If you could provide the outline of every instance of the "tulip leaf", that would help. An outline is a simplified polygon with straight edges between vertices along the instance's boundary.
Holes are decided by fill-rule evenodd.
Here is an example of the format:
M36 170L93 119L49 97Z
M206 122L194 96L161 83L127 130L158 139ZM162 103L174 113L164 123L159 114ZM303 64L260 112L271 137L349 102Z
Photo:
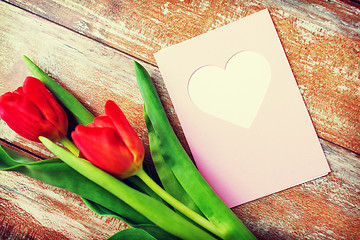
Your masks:
M0 145L0 169L8 168L18 164L34 162L34 160L23 155L19 153L18 153L11 149Z
M129 229L127 229L120 231L109 238L107 239L110 240L122 240L126 239L137 240L156 240L156 238L155 238L145 231L141 229L131 228Z
M125 240L156 240L154 239L161 240L170 240L168 239L175 240L180 240L180 239L173 236L163 231L163 232L159 233L158 228L153 225L139 225L134 228L127 229L120 231L109 238L107 239L110 240L118 240L116 239ZM152 237L156 235L156 238Z
M135 228L142 229L149 233L151 235L155 237L159 240L166 240L171 239L176 240L179 238L177 238L163 230L157 226L153 224L150 223L146 224L142 223L138 224L133 223L129 220L123 218L125 217L121 217L121 219L130 225ZM99 204L98 204L87 199L83 199L83 200L91 210L100 215L112 216L115 217L119 218L119 216L115 213Z
M24 54L23 58L28 68L34 76L44 83L45 85L57 98L74 116L79 124L86 125L93 121L94 117L73 95L62 87L55 81L51 78L41 69L26 56Z
M182 186L203 213L222 233L225 239L256 239L253 235L237 217L224 203L212 189L201 175L184 149L173 130L170 124L156 90L148 72L142 65L135 61L135 72L140 92L144 101L147 114L151 122L152 126L158 137L159 145L162 150L162 154L167 163Z
M109 216L121 219L122 220L126 223L134 227L138 224L133 221L133 216L132 219L126 218L129 216L120 215L121 213L121 211L119 215L117 208L116 211L118 212L115 212L105 207L104 206L83 197L81 197L82 201L94 212L99 215L105 216ZM130 207L124 203L121 203L127 206L121 208L125 211L127 210L124 208L129 208L130 210ZM145 221L149 222L147 219Z
M33 162L35 161L31 158L17 152L9 148L5 147L2 148L1 144L0 146L0 169L4 168L11 167L20 163L28 163ZM6 148L6 152L5 150Z
M136 176L132 176L124 180L123 181L133 188L138 190L144 193L145 193L153 198L158 200L164 202L162 199L140 179Z
M164 158L165 157L162 153L162 149L160 147L159 141L159 137L156 133L153 127L146 111L146 107L144 107L144 115L146 124L148 131L149 142L151 154L154 164L156 171L165 190L175 198L194 211L203 216L202 213L181 185L174 175L171 169L167 163Z

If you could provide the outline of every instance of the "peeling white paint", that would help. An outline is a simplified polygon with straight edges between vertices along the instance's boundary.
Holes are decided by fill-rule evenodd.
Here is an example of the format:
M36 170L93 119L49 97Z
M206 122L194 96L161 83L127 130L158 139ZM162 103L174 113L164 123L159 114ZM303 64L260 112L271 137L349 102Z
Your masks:
M6 122L1 119L0 120L0 138L4 139L10 142L14 142L17 138L17 133L12 130L6 123Z
M337 86L338 89L343 92L343 91L347 91L351 89L349 88L348 87L344 85L339 85L341 86Z
M169 2L168 2L166 3L161 7L162 11L163 14L166 15L170 13L172 13L168 10Z
M305 91L305 90L309 89L305 86L303 85L298 85L298 87L300 91L301 94L303 95Z

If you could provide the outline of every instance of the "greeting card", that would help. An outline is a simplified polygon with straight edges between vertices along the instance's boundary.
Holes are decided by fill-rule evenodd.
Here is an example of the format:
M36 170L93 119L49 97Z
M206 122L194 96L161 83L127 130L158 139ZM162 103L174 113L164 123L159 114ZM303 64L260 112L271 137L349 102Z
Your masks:
M259 12L181 43L162 50L154 55L155 57L199 171L228 206L232 207L282 190L327 174L330 170L311 120L290 67L268 10L266 9Z

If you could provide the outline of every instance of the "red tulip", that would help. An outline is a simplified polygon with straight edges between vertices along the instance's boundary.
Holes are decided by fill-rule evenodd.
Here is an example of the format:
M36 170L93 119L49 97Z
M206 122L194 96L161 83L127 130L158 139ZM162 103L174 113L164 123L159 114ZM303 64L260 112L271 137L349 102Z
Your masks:
M86 159L96 166L122 179L135 175L138 171L141 168L144 156L144 148L141 141L131 126L120 108L112 100L107 100L105 107L106 116L96 117L93 122L85 126L81 125L78 125L71 135L75 144Z
M61 139L66 135L68 127L68 120L65 112L58 103L55 98L47 89L41 81L33 77L27 77L24 82L23 87L20 87L13 92L7 92L0 97L0 116L8 125L12 129L20 135L32 141L40 142L38 138L40 136L46 137L54 141Z

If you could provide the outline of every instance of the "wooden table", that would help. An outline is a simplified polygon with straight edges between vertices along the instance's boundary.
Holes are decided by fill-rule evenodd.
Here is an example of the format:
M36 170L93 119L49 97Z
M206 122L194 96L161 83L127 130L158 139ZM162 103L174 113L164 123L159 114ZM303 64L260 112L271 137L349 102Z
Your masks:
M184 0L174 1L123 0L81 1L72 0L23 1L0 1L0 94L16 89L30 73L22 60L22 54L27 55L51 76L84 103L93 114L101 116L106 99L112 99L119 103L147 147L147 134L143 118L142 100L136 84L132 59L136 59L148 69L160 94L167 112L178 135L186 147L186 142L154 58L153 54L159 50L229 23L265 8L269 9L284 48L317 132L324 151L332 170L329 175L237 207L232 209L259 239L360 239L360 28L360 5L358 1L344 0L284 0L262 1L258 0L232 1L201 0L197 1ZM100 217L87 208L77 195L14 172L0 172L0 239L105 239L116 232L129 226L117 219L109 217ZM53 156L43 146L31 142L15 134L4 122L0 120L0 132L1 142L37 159Z

